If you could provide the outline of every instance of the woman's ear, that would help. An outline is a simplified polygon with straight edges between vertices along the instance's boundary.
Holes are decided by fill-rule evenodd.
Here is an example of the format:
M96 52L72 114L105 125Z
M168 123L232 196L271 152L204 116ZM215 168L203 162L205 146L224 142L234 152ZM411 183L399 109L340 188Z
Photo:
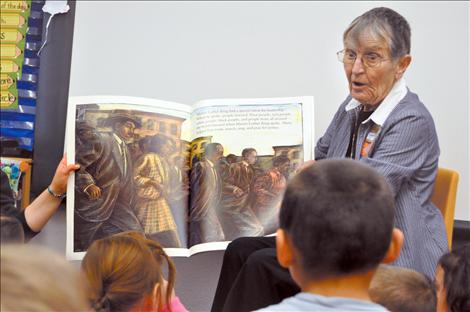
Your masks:
M291 240L283 229L278 229L277 231L276 242L276 249L277 257L278 261L282 267L287 268L288 268L292 265L294 256L293 253L293 248Z
M401 249L403 245L404 241L404 235L402 231L396 228L394 228L392 232L392 237L390 242L389 247L382 261L382 263L390 263L395 261L399 257Z
M403 75L410 64L412 59L411 55L407 54L399 59L397 66L398 66L395 76L395 80L399 80Z

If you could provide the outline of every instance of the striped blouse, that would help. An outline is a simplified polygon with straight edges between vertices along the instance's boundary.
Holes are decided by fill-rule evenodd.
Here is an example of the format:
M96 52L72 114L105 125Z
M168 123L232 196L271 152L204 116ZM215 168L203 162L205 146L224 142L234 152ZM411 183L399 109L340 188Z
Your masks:
M433 277L438 260L448 249L448 245L443 218L437 207L430 201L438 168L439 146L433 119L428 111L420 101L417 95L406 89L404 95L390 108L381 124L374 122L373 115L359 126L355 158L377 169L388 181L395 196L396 205L395 226L403 231L405 240L400 256L394 264L413 269ZM318 141L315 150L315 159L345 157L350 137L351 126L355 123L361 105L351 108L352 97L348 96L335 115L325 134Z

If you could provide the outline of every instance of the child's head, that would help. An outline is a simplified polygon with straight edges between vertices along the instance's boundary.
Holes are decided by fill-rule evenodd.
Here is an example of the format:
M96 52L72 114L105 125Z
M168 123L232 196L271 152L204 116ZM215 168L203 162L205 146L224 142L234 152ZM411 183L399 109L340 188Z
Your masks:
M89 299L95 311L127 311L145 304L146 298L152 298L152 303L161 308L164 302L169 302L174 284L175 274L175 267L158 243L147 239L141 233L131 232L125 232L112 236L94 241L88 250L82 262L82 268L89 282ZM168 263L169 279L166 291L166 298L162 298L160 287L163 283L162 265L164 260Z
M383 306L392 312L436 312L436 293L433 281L423 274L409 269L392 266L380 266L376 272L371 282L369 292L371 300Z
M0 259L1 267L1 311L29 311L33 312L52 311L90 311L86 298L84 284L77 269L67 262L64 257L42 247L29 245L2 245Z
M437 292L437 305L438 311L447 311L451 312L464 311L470 311L470 244L466 244L442 256L439 261L436 270L436 276L435 281Z
M294 279L300 286L302 281L311 281L362 273L373 270L383 261L391 262L398 257L403 237L399 230L394 229L394 199L387 183L375 170L357 161L343 159L320 160L300 171L288 184L280 210L280 229L277 236L277 253L279 262L284 266L289 268Z
M22 225L19 220L13 217L1 215L0 218L0 226L1 234L0 238L1 244L10 243L23 243L25 239L24 234L24 230Z

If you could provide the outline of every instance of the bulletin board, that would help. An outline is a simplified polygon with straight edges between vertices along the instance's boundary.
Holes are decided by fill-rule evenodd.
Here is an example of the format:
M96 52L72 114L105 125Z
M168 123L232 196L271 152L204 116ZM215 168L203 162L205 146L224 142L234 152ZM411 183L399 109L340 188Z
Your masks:
M48 21L51 15L43 10L48 1L40 0L7 1L1 0L1 81L0 134L1 156L25 158L31 160L31 191L33 196L40 193L47 187L64 152L65 123L68 97L75 5L75 1L67 1L70 9L66 14L56 14L49 25Z
M17 156L22 155L31 158L33 150L34 142L35 114L36 116L40 60L38 53L42 39L43 14L42 9L44 1L31 0L15 1L2 1L0 5L1 29L0 41L1 69L1 101L0 106L1 118L0 127L2 143L6 146L2 150L2 156L14 155L16 150Z

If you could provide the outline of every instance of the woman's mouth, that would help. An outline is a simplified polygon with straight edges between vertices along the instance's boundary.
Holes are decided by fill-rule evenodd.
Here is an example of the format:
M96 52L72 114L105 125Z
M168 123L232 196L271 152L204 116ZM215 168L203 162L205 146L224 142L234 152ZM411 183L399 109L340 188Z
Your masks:
M366 86L366 84L361 82L353 81L352 84L353 87L358 88Z

